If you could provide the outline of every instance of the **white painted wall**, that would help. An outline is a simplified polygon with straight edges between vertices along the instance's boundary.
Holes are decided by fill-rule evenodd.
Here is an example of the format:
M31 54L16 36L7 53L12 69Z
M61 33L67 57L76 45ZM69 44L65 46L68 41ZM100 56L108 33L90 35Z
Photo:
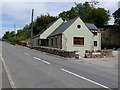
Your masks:
M96 50L101 49L100 46L100 42L99 40L101 39L98 39L99 35L94 38L93 36L94 36L91 32L86 26L80 18L76 19L76 20L67 30L66 29L64 33L63 31L63 33L67 40L66 41L66 50L69 51L80 51L81 53L85 53L85 50L90 50L94 49L94 46L92 49L93 43L94 45L93 41L96 40L98 41L96 42L99 42L98 46L99 44L99 46L95 47ZM80 45L74 45L73 42L73 38L76 37L84 37L84 46ZM81 28L80 29L76 27L78 26L76 25L81 25Z

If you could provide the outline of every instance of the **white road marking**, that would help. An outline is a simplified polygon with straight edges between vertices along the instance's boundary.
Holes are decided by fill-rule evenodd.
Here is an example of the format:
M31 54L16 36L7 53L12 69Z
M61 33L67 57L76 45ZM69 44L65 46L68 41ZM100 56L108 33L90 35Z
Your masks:
M104 88L106 88L110 90L112 90L112 89L106 86L92 80L88 79L84 77L74 73L65 69L61 68L61 70L73 75L83 79L95 84Z
M16 88L11 76L8 70L3 58L2 57L1 55L1 60L5 68L5 70L7 74L8 78L10 82L10 84L12 88Z
M25 52L23 53L29 56L31 55Z
M44 60L41 61L47 64L52 64ZM37 57L33 57L36 59L40 61L41 59Z
M43 60L41 61L47 64L52 64L46 61Z
M33 57L36 58L34 59L41 60L41 59L37 57Z

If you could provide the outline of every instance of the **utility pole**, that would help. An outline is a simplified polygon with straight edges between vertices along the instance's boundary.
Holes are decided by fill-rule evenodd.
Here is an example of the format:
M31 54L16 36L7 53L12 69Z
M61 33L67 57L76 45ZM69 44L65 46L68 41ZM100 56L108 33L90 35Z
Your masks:
M33 46L33 19L34 9L32 9L32 13L31 22L31 49Z

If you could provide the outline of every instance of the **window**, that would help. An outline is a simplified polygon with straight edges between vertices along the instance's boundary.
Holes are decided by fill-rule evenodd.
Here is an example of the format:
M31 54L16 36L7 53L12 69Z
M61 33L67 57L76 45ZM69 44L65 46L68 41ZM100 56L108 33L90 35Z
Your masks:
M57 36L56 38L56 47L57 45Z
M74 37L74 45L84 45L84 38L80 37Z
M79 25L77 25L77 28L81 28L81 26Z
M94 35L97 35L97 32L93 32Z
M97 41L94 41L94 46L97 46Z
M53 46L53 38L51 38L51 46Z

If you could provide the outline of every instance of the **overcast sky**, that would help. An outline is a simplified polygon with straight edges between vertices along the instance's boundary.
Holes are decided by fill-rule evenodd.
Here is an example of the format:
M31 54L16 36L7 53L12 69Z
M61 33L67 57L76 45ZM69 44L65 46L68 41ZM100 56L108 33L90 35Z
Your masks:
M74 2L75 2L82 3L86 1L84 0L80 0L81 1L79 2L78 2L79 0L75 0L71 0L71 2L68 2L68 0L63 0L67 2L61 2L61 0L55 0L57 1L52 0L48 2L48 0L34 0L34 1L32 0L28 2L28 0L16 0L18 1L10 0L4 0L4 2L0 3L0 21L3 21L1 22L0 23L0 37L2 37L5 32L9 30L9 31L13 30L14 24L16 24L16 29L20 29L20 28L22 29L25 25L26 24L30 23L31 19L31 9L34 9L34 19L36 19L36 17L42 15L40 14L44 14L49 13L51 15L56 16L61 12L65 10L70 10L70 8L75 6ZM108 0L110 1L108 3L107 0L104 0L104 3L102 0L100 1L99 2L98 8L99 7L105 8L105 9L110 11L111 17L111 21L110 19L109 24L113 24L114 22L113 18L112 17L112 13L118 9L118 1L120 0L114 0L114 3L112 0ZM86 0L87 1L89 0Z

